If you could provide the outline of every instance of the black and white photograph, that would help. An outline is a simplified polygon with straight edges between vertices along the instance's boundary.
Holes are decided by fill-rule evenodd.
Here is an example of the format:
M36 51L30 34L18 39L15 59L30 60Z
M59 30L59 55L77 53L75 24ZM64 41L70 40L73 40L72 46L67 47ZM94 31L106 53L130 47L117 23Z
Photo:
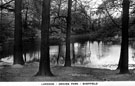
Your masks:
M0 0L0 86L134 86L135 84L135 0Z

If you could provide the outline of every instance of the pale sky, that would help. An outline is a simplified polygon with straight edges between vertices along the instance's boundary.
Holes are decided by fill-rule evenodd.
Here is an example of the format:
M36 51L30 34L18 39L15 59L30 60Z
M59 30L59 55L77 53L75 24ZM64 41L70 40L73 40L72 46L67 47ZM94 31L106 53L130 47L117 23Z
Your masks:
M90 2L86 4L88 5L89 4L91 8L97 8L101 3L102 5L102 0L80 0L84 2L87 1L88 1Z
M97 10L96 7L97 9L99 5L102 4L102 0L80 0L83 2L86 2L84 1L88 2L89 1L89 3L82 3L85 5L89 5L91 7L87 9L86 9L88 13L88 15L89 15L91 11L96 11ZM93 18L97 18L97 15L93 15L92 19ZM93 8L94 8L94 9L93 10Z

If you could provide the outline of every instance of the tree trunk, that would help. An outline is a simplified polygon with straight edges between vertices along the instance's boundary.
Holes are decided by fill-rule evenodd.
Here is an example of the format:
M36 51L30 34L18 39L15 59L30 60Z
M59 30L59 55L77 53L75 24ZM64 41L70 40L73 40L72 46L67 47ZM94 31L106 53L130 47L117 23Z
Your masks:
M68 0L68 11L67 24L66 37L66 52L65 63L65 67L70 67L71 65L70 52L70 39L71 31L70 33L71 29L71 12L72 0Z
M77 0L73 0L75 1L75 11L77 11Z
M23 26L24 25L23 27L25 31L26 29L27 31L28 25L27 23L28 19L28 15L27 17L28 13L28 8L27 6L26 10L24 22Z
M58 7L58 18L60 16L61 4L61 0L57 0L59 1L58 4L59 2Z
M50 19L50 0L43 0L42 14L42 18L41 31L41 55L39 67L39 72L38 70L37 76L51 76L54 74L51 73L50 66L50 60L49 56L50 58L49 53L49 33Z
M61 44L59 44L58 49L58 53L57 60L57 64L59 64L59 60L61 52Z
M120 60L121 60L120 65L120 73L128 73L129 72L128 67L128 34L129 20L129 2L130 4L129 0L123 0L123 9L122 24L122 42L121 47Z
M119 61L117 69L120 69L121 61L122 56L121 58L121 56L123 55L120 55Z
M22 18L21 14L22 4L22 0L15 0L15 23L14 38L14 64L19 64L23 65L24 63L22 49Z
M75 52L74 43L72 43L72 47L73 59L72 60L74 65L75 63Z
M3 16L3 11L2 6L0 10L1 10L1 16L0 17L1 17L0 21L1 19L0 28L1 30L2 28L2 16L3 18L2 14ZM1 1L1 6L3 4L2 0Z

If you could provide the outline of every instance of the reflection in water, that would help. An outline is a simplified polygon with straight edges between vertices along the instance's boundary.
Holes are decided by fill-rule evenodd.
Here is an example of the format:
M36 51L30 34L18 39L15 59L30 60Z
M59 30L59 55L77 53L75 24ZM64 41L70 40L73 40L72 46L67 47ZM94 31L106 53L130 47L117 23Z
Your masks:
M116 69L119 60L120 52L120 45L116 45L104 44L104 43L100 41L101 42L95 42L97 41L92 42L88 41L89 42L81 43L77 43L71 44L71 57L73 65L74 66L92 67L93 68L103 68ZM22 46L25 46L23 50L23 55L25 62L28 62L39 61L40 57L40 49L39 42L35 41L33 42L26 42L22 43L25 44ZM56 46L50 46L50 61L52 65L64 65L64 61L65 53L66 49L64 44L62 45ZM5 44L3 49L0 53L1 61L7 62L13 64L13 43L7 43L9 44ZM129 60L130 68L134 68L133 67L135 64L135 47L131 45L130 47L129 45ZM73 51L72 49L74 49L74 53ZM58 47L60 46L60 48ZM59 59L58 57L59 55Z

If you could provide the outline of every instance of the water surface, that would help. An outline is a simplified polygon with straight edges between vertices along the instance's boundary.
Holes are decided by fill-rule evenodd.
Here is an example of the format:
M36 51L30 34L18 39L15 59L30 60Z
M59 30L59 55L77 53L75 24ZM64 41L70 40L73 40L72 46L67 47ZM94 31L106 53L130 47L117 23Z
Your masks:
M86 67L99 68L103 68L112 69L112 70L117 68L118 60L119 62L120 52L120 48L121 48L120 44L116 44L104 43L102 41L98 42L96 41L92 42L89 41L82 43L74 43L74 56L73 53L73 44L71 44L71 54L72 66L81 66ZM25 61L28 62L39 61L40 57L40 43L37 41L24 41L23 44L23 56ZM50 46L50 59L51 65L64 65L64 60L65 54L66 48L65 50L65 45L63 44L60 49L60 57L57 64L57 60L59 51L59 46L57 45ZM1 60L0 65L3 65L3 62L6 62L10 64L13 64L13 42L9 42L4 44L2 50L0 52L0 56ZM134 43L131 43L129 47L129 68L131 69L135 67L135 52ZM5 66L5 63L4 64Z

